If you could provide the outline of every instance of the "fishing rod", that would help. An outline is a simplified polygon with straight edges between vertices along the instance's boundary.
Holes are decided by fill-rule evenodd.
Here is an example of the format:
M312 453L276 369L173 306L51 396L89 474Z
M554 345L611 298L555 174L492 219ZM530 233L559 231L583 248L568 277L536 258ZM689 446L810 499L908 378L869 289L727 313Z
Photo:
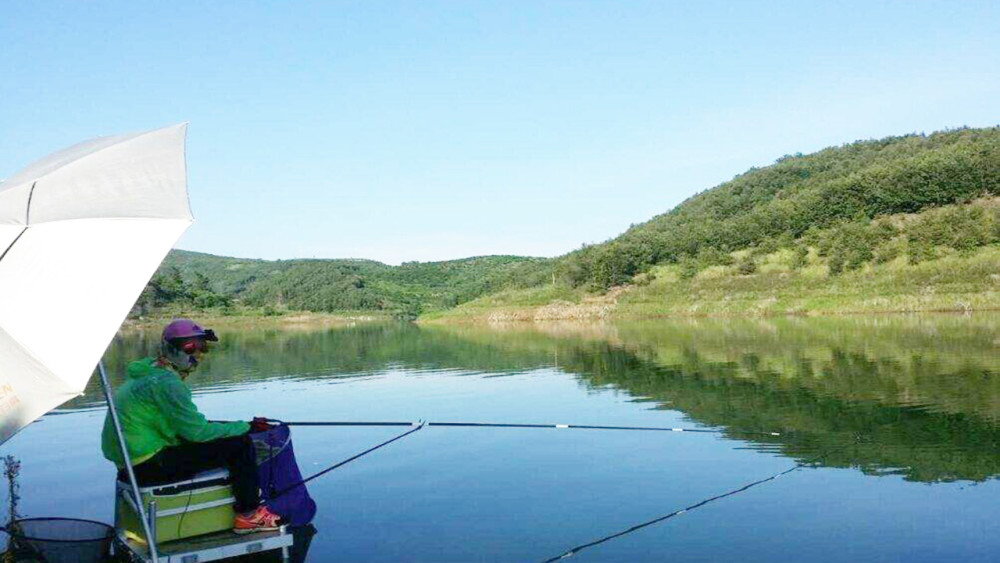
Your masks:
M288 486L273 494L271 498L276 498L325 474L379 449L387 445L419 431L427 425L424 421L414 423L405 423L409 426L413 426L413 428L366 450L318 472L298 482ZM383 427L388 424L382 424Z
M267 419L268 423L280 424L288 426L337 427L411 427L411 429L349 458L324 469L275 493L272 498L280 496L319 477L387 445L412 434L426 427L432 426L456 428L460 427L483 428L513 428L536 429L540 428L594 430L657 431L700 433L722 433L718 430L706 429L665 427L619 426L556 424L514 423L456 422L436 422L418 421L414 422L398 421L283 421L275 419ZM778 432L741 432L745 434L756 435L781 436Z
M530 429L541 428L595 430L655 431L672 432L706 433L719 434L723 430L691 428L665 427L591 425L539 423L500 423L478 422L424 422L426 426L448 427L455 428L459 427L482 428L525 428ZM361 421L281 421L268 419L268 421L289 426L335 427L340 426L360 427L367 426L414 426L418 424L414 422L382 421L367 422ZM754 431L750 432L736 431L737 434L768 436L781 436L780 432L766 432Z
M477 422L432 422L420 421L416 422L376 421L372 422L356 421L280 421L269 419L269 421L290 426L411 426L411 429L349 458L335 464L276 493L272 498L283 495L289 491L391 443L410 435L428 426L458 427L532 428L590 429L609 430L640 430L686 432L720 433L720 430L657 427L609 426L556 424L481 423ZM846 447L829 450L780 472L729 491L703 500L689 506L641 523L593 541L573 547L559 555L545 560L540 563L553 563L573 556L581 551L681 515L721 499L738 494L757 486L774 480L782 476L812 465L832 453ZM746 434L781 436L776 432L740 432ZM856 436L855 441L861 439Z
M681 515L721 499L738 494L756 486L772 481L782 476L806 467L812 466L821 460L831 455L845 450L855 443L860 443L863 439L863 435L855 434L853 442L830 448L813 457L798 463L790 468L767 477L747 484L736 489L705 499L687 507L641 523L626 529L590 542L576 546L557 556L545 560L540 563L553 563L570 557L583 550L631 533L647 527ZM884 427L894 424L891 420L870 431L872 434Z
M718 500L743 492L751 488L776 479L782 476L811 465L825 457L832 452L826 452L811 459L801 462L790 468L762 479L752 482L741 487L703 500L689 506L662 516L643 522L626 529L590 542L576 546L557 556L545 560L540 563L553 563L571 557L583 550L634 532L644 528L675 517L696 509Z

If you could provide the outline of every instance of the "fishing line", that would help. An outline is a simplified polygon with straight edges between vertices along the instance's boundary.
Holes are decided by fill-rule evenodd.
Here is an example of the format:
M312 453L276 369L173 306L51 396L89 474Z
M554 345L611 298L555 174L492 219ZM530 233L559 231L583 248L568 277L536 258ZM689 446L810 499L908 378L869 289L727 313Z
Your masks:
M825 457L832 452L826 452L800 463L788 469L765 478L748 484L741 487L719 495L714 496L684 508L654 519L646 521L621 531L587 543L579 545L557 556L545 560L540 563L551 563L568 558L583 550L631 533L654 524L670 519L713 502L745 491L756 486L776 479L782 476L808 466Z

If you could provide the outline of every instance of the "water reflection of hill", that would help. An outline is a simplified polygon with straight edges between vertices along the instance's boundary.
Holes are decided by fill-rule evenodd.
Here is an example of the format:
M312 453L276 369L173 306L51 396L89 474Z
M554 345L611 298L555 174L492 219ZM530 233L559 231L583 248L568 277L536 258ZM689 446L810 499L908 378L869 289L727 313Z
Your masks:
M915 481L982 480L999 475L1000 349L995 336L1000 317L902 317L831 319L786 319L764 322L740 321L642 322L603 326L584 325L518 326L501 329L399 325L371 325L311 332L266 330L225 333L223 346L194 382L196 386L226 386L268 377L331 378L362 375L392 367L502 373L555 365L580 376L581 383L595 388L613 386L657 408L681 410L696 423L719 427L730 435L801 460L825 453L824 465L858 468L870 474L897 473ZM155 341L155 334L132 333L116 339L105 357L113 374L120 374L126 360L143 355ZM67 408L89 405L98 397L96 387ZM763 441L747 432L781 430L784 435Z

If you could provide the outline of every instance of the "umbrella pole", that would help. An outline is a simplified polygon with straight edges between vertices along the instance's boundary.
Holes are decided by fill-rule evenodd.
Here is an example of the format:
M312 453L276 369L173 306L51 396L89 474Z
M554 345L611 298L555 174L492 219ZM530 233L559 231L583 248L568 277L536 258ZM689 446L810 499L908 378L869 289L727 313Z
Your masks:
M126 441L122 431L117 411L113 401L112 388L107 376L103 361L99 361L98 368L102 387L107 403L124 462L135 501L135 505L139 512L140 520L146 537L153 563L158 562L158 555L155 542L155 537L151 529L150 523L147 518L145 509L142 503L142 498L128 453Z

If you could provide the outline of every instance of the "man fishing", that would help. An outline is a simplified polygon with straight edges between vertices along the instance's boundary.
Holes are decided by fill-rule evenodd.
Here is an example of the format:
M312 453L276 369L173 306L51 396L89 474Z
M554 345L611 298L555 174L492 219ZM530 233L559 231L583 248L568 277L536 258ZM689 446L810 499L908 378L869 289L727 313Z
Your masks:
M267 420L258 418L251 422L208 422L193 403L190 390L184 381L197 367L201 358L209 349L209 343L219 339L211 329L204 329L190 319L175 319L164 328L157 356L131 362L127 368L127 381L116 391L114 399L137 481L143 485L153 485L189 479L199 472L220 467L228 468L232 481L235 500L234 532L245 533L279 529L279 517L261 503L257 468L248 432L267 430ZM119 480L127 479L110 412L106 417L102 435L103 455L119 467Z

